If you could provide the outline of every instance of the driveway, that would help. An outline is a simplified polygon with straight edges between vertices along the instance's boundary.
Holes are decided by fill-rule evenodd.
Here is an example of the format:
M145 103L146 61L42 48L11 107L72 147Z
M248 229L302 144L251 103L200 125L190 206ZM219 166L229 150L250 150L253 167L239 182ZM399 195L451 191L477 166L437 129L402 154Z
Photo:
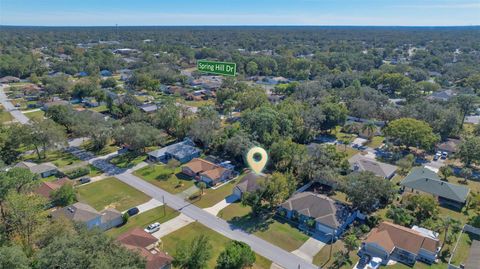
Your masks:
M8 87L4 85L0 85L0 102L3 106L5 110L9 112L19 123L24 124L28 123L29 122L29 118L27 117L20 111L16 108L14 106L8 99L4 92L4 88Z
M212 207L206 208L204 210L216 216L221 210L228 206L232 203L238 200L240 198L237 196L232 194L213 206Z
M136 206L139 210L139 213L143 213L144 212L155 208L163 205L163 203L155 199L152 199L147 202L143 204Z
M246 232L211 214L204 210L184 201L181 197L176 196L131 174L123 173L116 176L121 181L131 186L160 201L164 198L165 204L217 232L231 239L244 242L250 246L252 250L284 268L291 268L314 269L318 267L303 259L252 234ZM161 226L165 226L164 222Z
M193 222L194 222L194 220L187 216L183 214L180 214L180 215L168 221L161 224L160 226L160 230L152 234L155 237L159 239Z
M323 242L314 238L310 237L301 247L296 250L292 251L292 253L296 255L309 262L312 262L314 257L326 244Z

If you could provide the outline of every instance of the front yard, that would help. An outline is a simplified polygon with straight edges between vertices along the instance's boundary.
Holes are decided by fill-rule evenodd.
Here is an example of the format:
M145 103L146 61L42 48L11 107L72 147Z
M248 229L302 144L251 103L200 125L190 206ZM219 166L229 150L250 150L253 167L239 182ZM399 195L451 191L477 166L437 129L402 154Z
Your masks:
M281 221L273 217L269 217L265 218L261 217L252 217L250 207L244 207L238 202L230 205L218 213L218 216L232 224L267 241L284 249L290 252L299 248L310 237L286 222Z
M144 154L139 155L128 152L129 153L122 154L115 157L111 159L110 160L109 162L121 168L127 168L125 169L131 168L145 160L148 157Z
M115 178L112 177L88 184L77 188L77 197L79 201L87 203L99 211L108 207L112 207L120 211L123 211L135 206L142 204L150 200L150 197Z
M160 206L149 210L129 218L127 223L121 226L110 229L106 233L113 237L117 237L121 234L126 232L133 228L137 227L144 228L150 224L156 222L163 223L178 216L179 212L167 206L166 206L164 214L164 206Z
M207 208L212 206L216 204L224 199L228 196L232 194L234 188L238 180L239 179L235 179L214 190L215 189L209 188L204 190L204 193L201 197L199 191L197 197L190 200L190 202L199 207L203 208Z
M342 251L346 254L346 250L344 244L341 240L338 240L332 245L329 244L324 247L314 256L313 263L314 264L323 268L329 268L333 266L334 260L334 256L333 258L334 253L339 252L337 251ZM353 251L349 253L349 262L343 266L337 269L343 269L352 268L359 259L359 256L357 255L357 251ZM330 255L330 250L331 252L331 258Z
M44 111L40 110L38 111L31 112L27 113L25 113L23 114L31 120L43 120L44 118L44 113L45 115Z
M231 240L216 232L197 222L194 222L162 238L161 237L162 242L163 250L167 252L171 255L174 255L175 253L178 242L183 241L189 242L191 240L195 237L201 235L206 235L210 240L212 247L212 257L207 264L207 268L215 268L217 258L224 249L225 245ZM257 254L256 257L256 262L252 268L255 269L268 269L271 265L271 261Z
M43 159L38 159L38 157L36 153L35 152L31 154L27 155L24 155L22 158L25 160L27 160L38 163L50 162L57 166L59 168L79 163L83 162L82 161L71 154L61 150L57 150L59 151L51 151L47 152L46 157ZM43 156L43 153L40 154Z
M5 111L0 111L0 123L4 123L9 122L13 120L13 118L9 112ZM0 108L0 110L4 109L2 108L4 107Z
M179 193L185 190L194 185L194 180L182 174L180 167L172 168L166 165L160 164L151 164L143 168L134 172L135 175L154 185L167 191L174 194Z

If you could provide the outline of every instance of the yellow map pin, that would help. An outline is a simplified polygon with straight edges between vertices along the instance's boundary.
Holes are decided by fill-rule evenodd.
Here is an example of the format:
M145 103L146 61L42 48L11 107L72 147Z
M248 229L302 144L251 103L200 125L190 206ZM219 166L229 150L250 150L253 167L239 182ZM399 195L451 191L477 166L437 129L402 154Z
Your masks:
M264 168L268 160L268 156L266 151L263 148L259 147L252 147L248 152L246 158L247 162L250 167L255 173L260 174Z

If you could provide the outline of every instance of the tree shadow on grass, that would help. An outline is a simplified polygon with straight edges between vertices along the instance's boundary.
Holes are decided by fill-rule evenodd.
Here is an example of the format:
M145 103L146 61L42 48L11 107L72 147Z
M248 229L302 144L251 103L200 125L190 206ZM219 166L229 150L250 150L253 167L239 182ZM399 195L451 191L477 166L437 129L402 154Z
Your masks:
M242 230L248 233L253 233L259 231L266 231L269 227L274 221L272 218L272 214L265 214L255 215L252 213L239 217L234 217L232 220L228 221L230 225L234 227Z

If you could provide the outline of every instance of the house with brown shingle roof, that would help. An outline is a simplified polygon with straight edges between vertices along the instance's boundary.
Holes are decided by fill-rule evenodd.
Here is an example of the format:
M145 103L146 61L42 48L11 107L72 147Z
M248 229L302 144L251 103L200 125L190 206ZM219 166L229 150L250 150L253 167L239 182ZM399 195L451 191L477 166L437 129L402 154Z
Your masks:
M142 229L137 227L117 237L116 241L128 249L139 252L138 253L146 259L146 269L170 269L173 258L167 254L161 251L156 247L157 245L158 239L150 234L146 232Z
M64 177L50 182L41 182L41 183L33 192L48 199L52 199L51 198L52 193L62 187L63 185L68 184L72 184L72 183L68 178Z
M352 210L349 206L328 197L324 195L311 192L301 192L294 195L280 206L280 210L284 210L285 214L287 218L296 220L299 224L299 228L304 229L310 228L319 233L336 237L340 236L355 219L359 212ZM309 227L308 223L311 223L312 219L314 222L314 227Z
M233 176L233 171L229 169L203 159L195 158L189 162L182 167L182 173L194 178L198 181L202 181L211 186L213 186L220 182L225 181L229 179Z
M388 222L382 222L379 226L373 229L362 243L362 247L360 251L360 255L366 254L372 257L377 257L382 259L382 264L386 265L390 259L399 262L412 266L418 261L421 261L430 264L434 263L440 248L440 243L437 237L424 233L417 229L416 230L408 228Z
M112 228L123 224L122 214L114 208L108 208L103 210L99 212L89 205L81 202L74 203L75 204L58 209L52 212L51 215L54 218L65 218L70 220L76 222L84 223L88 229L93 229L91 228L98 227L105 231Z

